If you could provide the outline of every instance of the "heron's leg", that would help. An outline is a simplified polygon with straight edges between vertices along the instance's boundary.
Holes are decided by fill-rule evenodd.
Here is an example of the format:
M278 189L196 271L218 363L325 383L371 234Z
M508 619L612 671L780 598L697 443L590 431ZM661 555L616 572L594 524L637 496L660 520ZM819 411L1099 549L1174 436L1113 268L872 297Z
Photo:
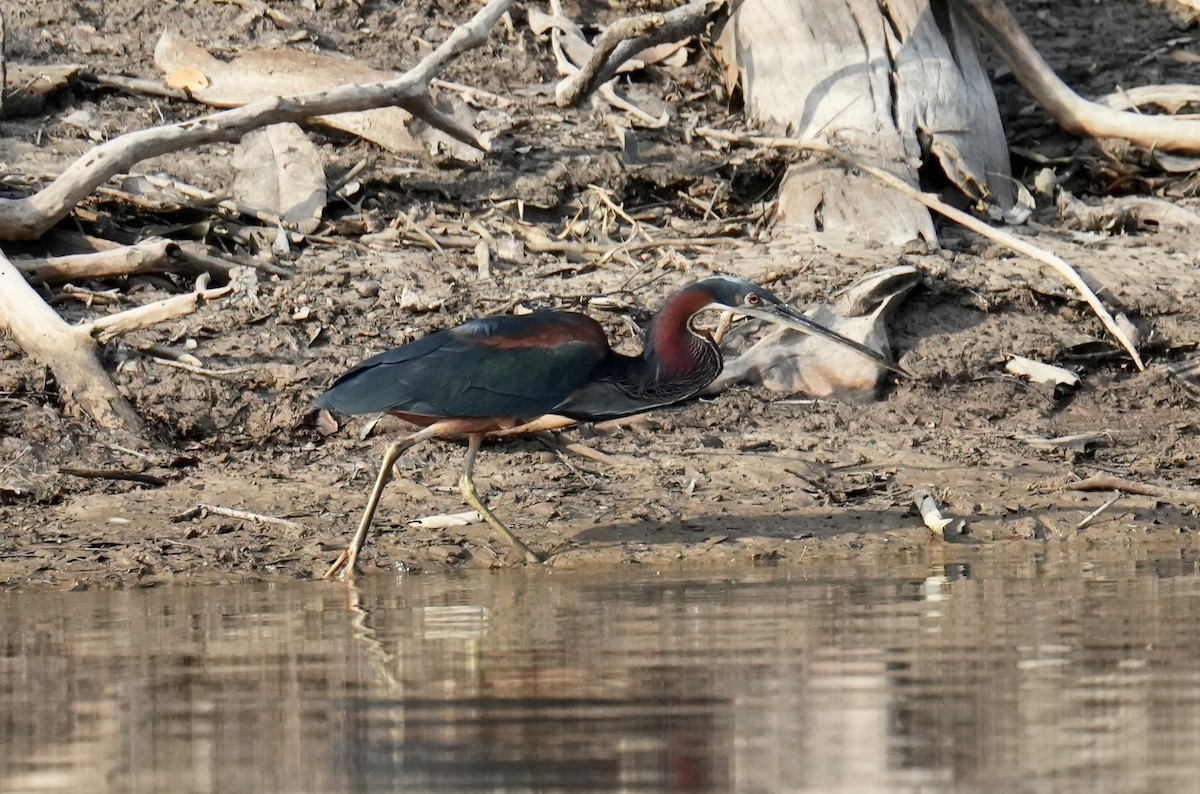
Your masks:
M517 426L489 432L488 438L504 438L512 436L536 434L552 446L608 466L616 466L620 463L614 458L578 442L562 442L558 437L556 431L578 424L578 420L554 414L547 414L531 421Z
M577 424L578 420L554 414L546 414L527 422L513 427L490 431L487 435L491 438L506 438L511 436L532 434L547 431L560 430Z
M563 440L558 432L552 431L544 431L537 434L540 439L553 449L569 452L579 456L607 466L615 467L620 465L620 461L604 453L587 446L579 442L568 442Z
M543 562L542 557L528 547L487 508L478 495L473 480L473 470L475 459L484 437L484 433L472 433L469 437L469 442L465 470L459 481L459 487L463 497L469 505L479 512L482 518L487 522L494 532L505 540L521 553L527 562L536 563Z
M325 574L323 578L331 578L340 570L345 568L348 577L352 581L357 571L357 559L366 540L366 536L383 491L391 478L393 466L403 452L418 443L436 435L435 425L399 439L390 444L385 453L372 490L355 534L347 547L339 556Z

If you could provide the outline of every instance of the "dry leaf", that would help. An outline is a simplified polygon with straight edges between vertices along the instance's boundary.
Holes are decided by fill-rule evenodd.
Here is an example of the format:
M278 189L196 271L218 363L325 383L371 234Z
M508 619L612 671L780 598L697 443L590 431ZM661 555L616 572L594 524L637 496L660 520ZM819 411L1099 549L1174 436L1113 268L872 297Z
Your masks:
M168 75L187 69L202 72L211 83L207 88L191 90L193 97L201 102L218 107L237 107L261 98L273 96L292 96L302 93L329 89L340 85L379 82L397 78L397 73L377 70L354 61L291 50L267 50L249 51L227 63L215 58L202 48L173 33L164 32L155 46L155 65ZM343 113L315 118L315 122L359 136L392 151L413 154L422 148L406 128L412 116L401 108L387 107L352 113Z
M299 126L290 123L272 125L246 134L236 148L233 163L238 171L233 186L233 194L241 204L277 215L282 221L293 224L303 233L310 233L318 227L326 199L326 185L325 174L319 151Z
M209 86L209 80L197 69L184 67L170 72L163 81L167 87L192 92L203 90Z
M686 64L688 57L688 51L685 46L691 41L691 36L679 41L669 42L645 49L638 53L637 59L647 64L660 64L673 67L679 67Z

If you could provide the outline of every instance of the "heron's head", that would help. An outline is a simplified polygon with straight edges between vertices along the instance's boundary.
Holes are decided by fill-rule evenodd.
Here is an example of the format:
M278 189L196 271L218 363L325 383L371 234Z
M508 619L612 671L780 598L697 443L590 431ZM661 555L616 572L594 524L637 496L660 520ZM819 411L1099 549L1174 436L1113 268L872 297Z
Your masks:
M909 373L889 361L880 353L856 341L850 339L818 323L784 303L768 289L742 278L727 276L716 276L699 281L687 288L702 291L709 299L709 303L701 308L728 311L789 327L806 334L824 338L842 345L876 362L890 371L909 377Z

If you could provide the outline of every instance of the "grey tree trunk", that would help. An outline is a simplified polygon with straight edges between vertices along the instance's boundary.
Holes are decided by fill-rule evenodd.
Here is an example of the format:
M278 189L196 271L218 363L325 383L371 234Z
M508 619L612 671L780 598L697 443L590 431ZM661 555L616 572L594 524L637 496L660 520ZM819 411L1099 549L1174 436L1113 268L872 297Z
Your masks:
M992 89L981 63L974 28L943 0L743 0L721 37L722 54L741 79L748 114L776 133L804 139L823 139L916 185L920 164L935 160L953 183L970 199L1004 213L1015 201L1006 143ZM936 240L928 210L837 164L817 159L792 165L779 188L777 226L853 234L884 243L901 243L915 239Z

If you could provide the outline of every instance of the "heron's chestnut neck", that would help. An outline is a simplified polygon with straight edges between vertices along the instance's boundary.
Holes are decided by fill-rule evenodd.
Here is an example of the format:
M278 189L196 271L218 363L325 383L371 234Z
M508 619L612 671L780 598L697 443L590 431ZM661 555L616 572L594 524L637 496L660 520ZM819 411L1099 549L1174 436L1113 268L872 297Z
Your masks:
M651 323L643 356L647 362L655 365L661 377L670 378L682 376L694 370L697 363L703 359L710 358L717 348L710 335L704 331L694 331L691 326L692 317L714 302L714 297L709 290L699 284L693 284L672 295L659 311Z

